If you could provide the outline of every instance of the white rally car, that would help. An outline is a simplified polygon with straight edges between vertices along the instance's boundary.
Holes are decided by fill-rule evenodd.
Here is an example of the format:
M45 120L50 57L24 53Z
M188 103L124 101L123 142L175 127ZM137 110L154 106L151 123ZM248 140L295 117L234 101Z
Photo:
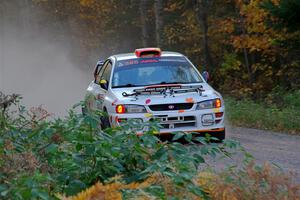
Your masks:
M100 110L106 113L106 117L101 118L103 128L118 126L124 121L130 119L139 120L145 122L156 119L161 126L160 134L169 133L178 131L191 132L195 132L201 135L208 133L221 140L225 139L224 110L225 112L224 102L222 96L207 83L208 73L206 72L201 75L190 61L183 55L179 53L173 52L162 51L158 48L145 48L141 49L136 49L134 53L114 55L103 62L99 61L96 66L94 72L94 79L87 88L85 111L94 110Z

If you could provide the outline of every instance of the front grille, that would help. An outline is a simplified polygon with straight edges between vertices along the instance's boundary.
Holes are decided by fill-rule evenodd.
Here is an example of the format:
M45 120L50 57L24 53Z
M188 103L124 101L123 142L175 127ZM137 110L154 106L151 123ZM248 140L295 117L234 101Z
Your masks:
M155 120L159 122L159 123L163 129L169 129L187 127L195 127L196 125L196 120L195 116L185 116L169 117L162 115L160 116L153 116L155 117L149 120L151 121Z
M193 103L178 103L176 104L164 104L150 105L149 108L153 111L164 111L181 110L187 110L192 108L193 107Z

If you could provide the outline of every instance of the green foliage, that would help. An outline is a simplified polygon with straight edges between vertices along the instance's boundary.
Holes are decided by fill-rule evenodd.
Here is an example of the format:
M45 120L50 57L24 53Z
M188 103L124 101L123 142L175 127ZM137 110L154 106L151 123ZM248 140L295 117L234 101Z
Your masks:
M290 107L294 109L299 111L300 109L300 90L298 90L292 93L289 93L283 96L283 100L285 105L288 107Z
M234 125L239 126L252 127L271 130L288 132L294 134L298 134L300 131L300 126L299 122L300 118L299 95L299 91L295 91L294 93L284 94L270 96L265 103L257 103L251 100L236 100L232 98L226 98L226 103L227 117L229 122ZM275 101L278 105L276 107Z
M104 183L109 182L114 176L120 176L123 182L127 183L143 181L152 174L160 174L170 179L179 189L186 190L199 195L205 196L201 189L195 185L192 179L198 172L198 167L205 163L204 155L215 156L219 154L229 155L228 151L233 148L238 147L230 142L225 142L221 145L205 145L200 147L196 145L186 145L176 142L161 142L153 133L159 128L155 122L148 124L140 124L135 121L129 121L120 127L103 130L99 129L100 114L92 113L86 115L78 114L71 110L65 119L55 119L49 122L45 118L49 115L43 108L33 108L28 111L17 104L5 110L1 109L6 117L1 116L1 120L5 122L0 130L0 191L1 199L53 199L57 193L69 195L74 195L98 181ZM192 134L176 133L173 140L184 138L192 143ZM136 131L145 126L150 127L148 132L141 136L136 136ZM206 139L198 138L199 142L206 143ZM153 193L158 192L154 188Z
M299 22L300 14L300 1L298 0L281 0L277 3L279 4L275 4L271 1L269 0L262 3L262 7L269 11L273 16L279 18L281 23L274 24L275 27L276 25L276 28L282 28L282 25L287 27L290 31L295 31L300 30L300 20Z

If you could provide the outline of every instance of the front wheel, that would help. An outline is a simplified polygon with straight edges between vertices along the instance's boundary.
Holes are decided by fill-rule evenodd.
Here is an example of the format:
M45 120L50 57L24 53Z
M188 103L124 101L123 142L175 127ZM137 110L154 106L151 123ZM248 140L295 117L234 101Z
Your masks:
M103 130L107 128L108 128L112 127L110 126L109 117L107 112L106 109L103 113L103 116L100 117L101 125L101 129Z
M226 136L225 132L225 128L223 131L213 133L212 135L211 133L211 137L214 137L218 139L217 141L215 140L212 142L221 143L225 140L225 134Z
M194 138L201 137L206 137L207 134L211 137L217 138L217 140L210 140L210 142L217 143L222 143L224 141L225 137L225 128L223 131L219 131L207 133L203 132L204 133L199 133L194 135ZM197 142L199 141L195 140L193 140Z
M85 105L82 105L81 110L82 108L82 115L85 116L87 115L87 109Z

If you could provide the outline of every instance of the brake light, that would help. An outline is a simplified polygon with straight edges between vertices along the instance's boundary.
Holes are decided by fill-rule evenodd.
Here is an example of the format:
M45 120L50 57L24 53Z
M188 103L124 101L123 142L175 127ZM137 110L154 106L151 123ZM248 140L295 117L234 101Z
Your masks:
M116 107L116 111L118 114L122 114L125 113L125 106L123 105L117 105Z
M135 55L138 57L159 57L161 54L161 49L159 48L142 48L140 49L136 49L135 51Z
M220 99L216 99L215 104L215 108L220 108L221 106L221 100Z

